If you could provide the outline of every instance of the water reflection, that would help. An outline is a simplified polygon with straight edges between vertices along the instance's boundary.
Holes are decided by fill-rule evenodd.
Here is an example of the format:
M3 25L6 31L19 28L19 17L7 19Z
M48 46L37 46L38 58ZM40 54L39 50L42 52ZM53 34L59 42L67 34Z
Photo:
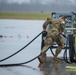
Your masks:
M66 66L66 63L64 61L60 61L57 63L51 59L48 63L47 60L49 60L48 58L45 63L40 63L38 67L41 69L39 70L43 72L43 75L76 75L76 71L66 71L66 67L65 69Z
M31 69L36 71L40 71L35 68L27 65L20 65L20 67L23 67Z
M6 20L2 19L1 21L0 19L0 59L4 58L15 52L20 49L25 45L42 31L42 25L44 22L45 21L26 20ZM42 64L39 64L38 60L33 61L32 63L28 64L28 66L24 65L26 66L7 67L9 68L5 67L7 68L0 68L0 74L3 75L32 75L30 74L35 75L42 75L42 71L43 73L43 75L76 75L76 71L68 71L65 69L66 65L67 64L62 61L58 62L60 63L55 63L51 58L47 57L46 62ZM41 35L39 38L35 40L32 44L19 54L9 60L4 62L5 63L10 63L26 61L31 59L39 54L41 50L40 51L41 47ZM52 56L50 52L48 51L47 55L48 55ZM62 54L60 54L61 57L63 53L62 51Z
M46 64L44 63L39 65L41 71L43 71L43 75L63 75L61 74L60 73L60 72L58 68L58 64Z

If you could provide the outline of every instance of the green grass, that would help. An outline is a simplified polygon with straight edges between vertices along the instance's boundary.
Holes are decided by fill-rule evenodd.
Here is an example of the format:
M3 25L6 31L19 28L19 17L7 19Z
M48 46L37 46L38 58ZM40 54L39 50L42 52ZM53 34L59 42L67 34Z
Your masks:
M28 19L26 20L30 19L34 19L37 20L35 19L40 20L44 20L48 17L51 17L51 13L27 13L15 12L0 12L0 19Z

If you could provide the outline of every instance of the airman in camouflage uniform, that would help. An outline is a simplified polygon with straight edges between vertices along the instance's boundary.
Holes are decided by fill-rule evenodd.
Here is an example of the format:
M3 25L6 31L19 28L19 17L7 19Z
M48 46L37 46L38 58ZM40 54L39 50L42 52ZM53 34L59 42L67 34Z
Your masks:
M49 18L44 22L43 27L43 31L46 31L47 25L50 24L51 24L50 29L47 34L46 38L44 42L45 46L42 48L41 53L42 53L47 50L45 49L49 49L48 48L55 38L61 31L64 36L64 33L65 22L64 18L66 17L62 16L61 18L56 20L52 20ZM55 54L53 58L53 60L57 61L57 57L58 55L61 51L64 46L64 41L60 35L56 40L56 41L58 45L57 49L56 50ZM44 54L41 54L38 58L41 63L43 63L44 62L46 57L45 56L45 52Z

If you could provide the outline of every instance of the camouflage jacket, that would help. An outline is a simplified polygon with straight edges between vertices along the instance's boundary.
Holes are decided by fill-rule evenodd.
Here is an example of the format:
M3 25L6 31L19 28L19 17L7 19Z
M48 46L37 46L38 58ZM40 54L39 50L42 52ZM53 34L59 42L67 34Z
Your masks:
M58 29L59 33L60 31L63 32L64 31L65 25L66 24L62 24L62 22L58 20L46 20L43 25L43 29L46 29L49 23L51 25L50 28L54 28Z

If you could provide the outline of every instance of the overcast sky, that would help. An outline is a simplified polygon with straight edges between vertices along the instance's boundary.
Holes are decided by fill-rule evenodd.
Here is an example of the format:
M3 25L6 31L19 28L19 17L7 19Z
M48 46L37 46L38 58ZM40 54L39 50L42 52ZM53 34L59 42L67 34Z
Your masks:
M23 3L24 2L29 3L31 1L29 0L9 0L7 1L11 3L14 2Z
M22 2L30 3L31 1L35 1L33 2L38 1L39 1L45 4L51 2L55 3L53 2L62 3L60 4L65 3L67 2L67 5L69 1L69 4L76 4L76 0L8 0L8 2L13 3L13 2L24 3Z

